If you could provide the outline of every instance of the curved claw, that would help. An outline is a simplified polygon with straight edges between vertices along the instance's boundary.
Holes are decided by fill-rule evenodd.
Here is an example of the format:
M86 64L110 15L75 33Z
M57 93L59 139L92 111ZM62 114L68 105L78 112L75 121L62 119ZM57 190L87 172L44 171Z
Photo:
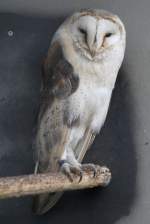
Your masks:
M93 178L96 176L97 170L96 166L94 164L90 163L88 164L84 164L82 165L82 169L86 171L93 171Z
M79 181L78 182L80 183L82 179L83 176L83 172L81 168L73 166L70 166L70 171L74 174L78 176L79 176Z
M84 171L80 170L80 174L79 177L80 177L78 182L80 183L82 180L83 176L83 172Z
M66 162L65 161L61 167L61 171L68 177L71 182L73 182L73 177L71 172L70 165Z

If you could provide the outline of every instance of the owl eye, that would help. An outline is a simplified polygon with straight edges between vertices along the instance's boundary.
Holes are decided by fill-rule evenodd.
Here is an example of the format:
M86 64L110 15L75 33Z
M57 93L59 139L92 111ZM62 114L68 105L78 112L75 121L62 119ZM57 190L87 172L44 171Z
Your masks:
M87 34L86 30L82 29L84 28L79 28L80 33L84 34L85 36Z
M85 42L86 44L87 42L87 31L82 28L79 28L80 33L83 35Z
M107 38L113 35L112 33L106 33L105 36L105 38Z

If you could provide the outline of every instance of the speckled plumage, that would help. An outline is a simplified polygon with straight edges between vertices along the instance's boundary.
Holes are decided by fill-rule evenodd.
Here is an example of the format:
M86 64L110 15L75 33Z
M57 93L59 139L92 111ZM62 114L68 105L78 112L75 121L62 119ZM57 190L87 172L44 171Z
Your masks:
M37 172L57 171L61 170L68 174L75 171L82 172L82 166L80 163L90 145L93 141L95 136L100 130L105 120L109 106L111 96L115 83L117 75L123 59L125 47L125 29L123 24L117 16L102 10L84 10L74 14L63 23L56 32L52 40L44 66L43 84L41 93L42 97L41 107L39 115L38 125L35 145L37 152ZM54 194L49 195L47 194L37 197L35 201L35 207L36 213L42 214L52 207L57 201L62 193ZM58 163L62 161L64 163Z

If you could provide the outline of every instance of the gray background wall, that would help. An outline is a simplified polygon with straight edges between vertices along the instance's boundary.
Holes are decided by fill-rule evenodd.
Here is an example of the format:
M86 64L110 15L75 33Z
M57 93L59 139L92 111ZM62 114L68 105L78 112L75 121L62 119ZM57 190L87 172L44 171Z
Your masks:
M25 174L33 172L33 153L31 149L32 133L38 108L40 81L40 64L47 51L51 36L66 16L77 9L90 7L95 8L103 8L111 11L117 14L121 17L125 24L127 32L127 46L125 58L122 68L119 74L106 123L101 133L97 138L91 150L84 160L107 165L112 169L113 179L111 185L105 189L89 190L77 192L66 193L56 207L43 217L35 217L31 212L31 197L16 199L12 199L0 201L0 221L3 223L49 223L83 223L83 222L96 224L100 223L109 224L117 223L122 224L148 224L150 221L149 213L150 207L150 175L149 171L150 163L150 152L149 148L150 128L150 120L149 116L150 106L149 100L150 96L150 28L149 13L150 3L148 0L138 1L140 0L88 1L83 0L77 1L69 1L65 0L61 1L35 0L28 1L18 0L6 0L0 2L0 104L0 176ZM13 31L14 36L8 36L9 29Z

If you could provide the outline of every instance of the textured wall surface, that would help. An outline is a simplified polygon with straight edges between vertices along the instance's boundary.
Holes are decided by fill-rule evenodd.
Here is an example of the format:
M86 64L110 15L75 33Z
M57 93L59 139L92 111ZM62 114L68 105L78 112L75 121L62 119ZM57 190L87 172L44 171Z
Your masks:
M31 197L12 199L0 201L0 222L4 223L26 223L31 224L54 223L63 223L112 224L116 223L121 224L148 224L150 221L149 215L150 203L150 174L149 170L150 162L150 152L149 148L150 134L150 105L149 101L150 97L150 30L149 13L150 1L146 0L141 1L137 0L116 0L112 1L100 0L89 1L83 0L74 1L64 0L63 1L33 0L28 1L22 0L6 0L0 2L0 116L0 176L27 174L33 172L34 165L33 156L33 152L31 148L33 129L38 108L41 73L40 68L41 62L46 53L53 33L68 14L81 8L91 7L96 8L103 8L114 12L120 16L125 24L127 32L127 48L124 62L119 74L113 95L110 108L105 125L84 160L107 165L111 169L113 176L112 182L109 187L102 189L89 190L65 193L59 203L48 213L42 217L37 217L32 214L31 209Z

